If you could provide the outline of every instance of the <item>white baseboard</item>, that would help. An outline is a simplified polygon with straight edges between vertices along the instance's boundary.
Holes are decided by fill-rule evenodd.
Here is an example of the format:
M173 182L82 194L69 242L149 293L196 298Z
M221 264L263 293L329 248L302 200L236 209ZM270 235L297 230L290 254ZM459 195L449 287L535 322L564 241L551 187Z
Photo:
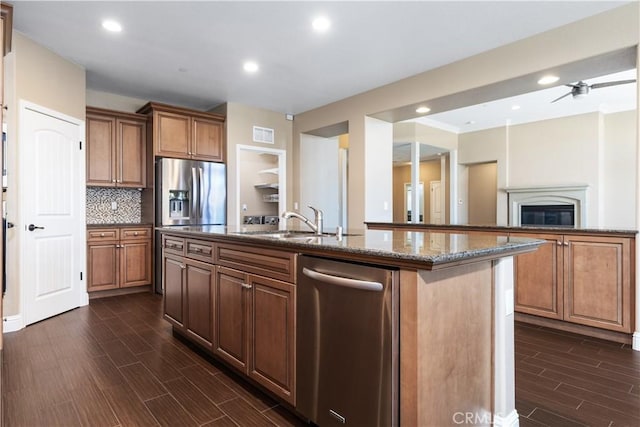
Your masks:
M22 329L25 327L23 319L21 315L16 315L12 316L8 316L4 318L3 327L3 333L14 332Z
M636 331L633 335L632 348L636 351L640 351L640 331Z
M505 416L498 414L494 414L494 424L493 422L494 427L519 427L519 416L516 409L515 409Z

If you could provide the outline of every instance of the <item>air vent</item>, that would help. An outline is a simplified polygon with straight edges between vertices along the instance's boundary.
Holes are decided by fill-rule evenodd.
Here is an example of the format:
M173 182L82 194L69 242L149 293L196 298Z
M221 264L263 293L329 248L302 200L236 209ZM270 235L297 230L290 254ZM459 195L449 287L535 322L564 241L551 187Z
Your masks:
M256 142L271 144L274 144L274 129L266 128L257 126L253 126L253 141Z

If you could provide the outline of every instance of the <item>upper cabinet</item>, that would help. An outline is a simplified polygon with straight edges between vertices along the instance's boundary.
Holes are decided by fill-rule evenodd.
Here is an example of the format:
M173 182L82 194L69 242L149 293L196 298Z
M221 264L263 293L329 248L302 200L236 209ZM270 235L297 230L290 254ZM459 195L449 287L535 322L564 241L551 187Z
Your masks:
M146 117L138 114L120 112L92 107L87 107L86 127L87 155L86 168L87 172L86 179L89 186L136 188L146 188L146 154L147 150L146 137Z
M137 112L149 115L151 119L150 123L155 156L174 158L192 159L219 162L224 162L224 117L217 114L207 113L156 103L148 103Z

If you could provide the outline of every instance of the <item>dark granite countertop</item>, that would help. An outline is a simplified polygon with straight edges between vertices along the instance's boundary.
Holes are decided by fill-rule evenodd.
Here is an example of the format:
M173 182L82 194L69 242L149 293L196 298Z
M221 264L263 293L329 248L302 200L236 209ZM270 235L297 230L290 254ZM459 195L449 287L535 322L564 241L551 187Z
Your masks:
M535 250L544 241L535 239L503 236L456 233L442 233L429 231L355 230L339 238L333 235L316 236L308 233L298 233L292 238L282 237L288 231L248 231L240 227L210 226L157 227L160 232L195 238L214 238L218 240L240 243L246 243L292 250L303 253L364 261L368 258L389 265L403 265L426 269L434 269L484 259L498 258Z
M505 233L512 232L522 232L575 234L592 234L615 234L634 235L638 233L638 230L629 228L593 227L574 228L545 226L507 226L484 224L423 224L401 223L367 222L367 226L378 228L384 227L403 228L417 228L451 230L467 229L471 231L504 231Z
M151 223L111 223L107 224L88 224L86 225L88 229L99 228L120 227L118 228L129 227L144 227L153 226L153 224Z

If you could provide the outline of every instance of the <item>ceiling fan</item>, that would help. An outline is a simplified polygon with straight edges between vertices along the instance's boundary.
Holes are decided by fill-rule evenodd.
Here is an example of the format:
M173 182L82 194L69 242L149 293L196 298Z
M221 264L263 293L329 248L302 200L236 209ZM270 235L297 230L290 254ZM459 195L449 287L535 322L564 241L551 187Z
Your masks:
M625 80L614 81L599 83L595 83L591 85L588 84L583 81L579 81L575 84L570 84L564 85L571 88L569 92L555 99L551 103L555 102L570 95L574 98L578 98L583 97L588 95L591 89L596 89L606 87L619 85L633 83L637 81L635 79Z

